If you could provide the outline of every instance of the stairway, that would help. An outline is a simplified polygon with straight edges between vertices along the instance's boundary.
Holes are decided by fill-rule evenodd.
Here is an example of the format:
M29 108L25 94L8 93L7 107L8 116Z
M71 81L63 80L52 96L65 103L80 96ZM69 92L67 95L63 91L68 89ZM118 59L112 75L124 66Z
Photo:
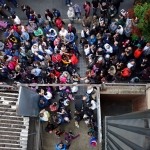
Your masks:
M127 114L119 116L113 117L106 117L105 120L105 149L116 150L116 149L123 150L130 150L134 149L139 150L149 150L150 148L150 114L148 117L148 115L150 112L149 110L141 112ZM140 115L144 112L146 113L144 115Z
M0 149L5 150L26 150L27 148L28 135L29 123L29 118L27 117L16 116L16 104L18 97L18 92L13 93L9 92L0 91Z

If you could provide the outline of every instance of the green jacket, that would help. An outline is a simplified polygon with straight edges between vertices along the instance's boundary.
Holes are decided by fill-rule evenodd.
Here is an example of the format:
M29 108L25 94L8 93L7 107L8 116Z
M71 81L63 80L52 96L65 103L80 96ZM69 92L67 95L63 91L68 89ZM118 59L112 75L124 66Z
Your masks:
M115 6L113 10L109 8L108 11L108 17L109 17L113 18L116 14L117 12L117 8L116 10ZM114 14L113 15L113 16L110 15Z
M38 30L34 30L34 34L35 36L39 36L42 35L43 37L43 32L41 28L38 28Z
M124 19L119 19L117 25L125 26L123 25L125 25L125 23Z
M90 128L88 132L92 133L92 137L95 137L96 135L96 133L94 129L92 128Z

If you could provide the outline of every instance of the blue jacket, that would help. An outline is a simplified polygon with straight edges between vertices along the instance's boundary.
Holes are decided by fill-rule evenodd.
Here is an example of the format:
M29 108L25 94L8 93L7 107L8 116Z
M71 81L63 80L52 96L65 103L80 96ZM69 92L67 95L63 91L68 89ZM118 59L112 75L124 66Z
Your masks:
M14 30L13 36L19 39L20 37L20 35Z
M14 15L16 13L13 8L10 8L10 10L8 10L11 15Z
M12 55L11 49L5 49L4 51L5 55L13 56Z
M55 17L59 17L61 15L59 10L57 10L53 12L53 16Z
M47 100L44 96L41 98L39 99L44 101L44 104L40 103L40 100L39 103L39 107L44 108L44 107L48 107L50 104L49 100Z
M48 24L45 28L44 26L44 32L47 33L48 33L51 28L50 24L49 26Z
M91 44L95 44L97 40L95 36L93 39L89 38L89 43Z
M71 31L71 33L66 35L66 41L69 42L73 42L74 40L74 35Z
M67 150L67 145L66 144L62 144L64 145L64 148L59 148L58 145L60 144L58 144L55 146L56 150Z
M94 138L91 138L90 140L90 144L93 148L92 143L93 142L95 142L97 146L97 140L94 136Z
M81 7L80 6L74 7L76 6L73 6L74 12L77 13L81 13Z
M29 40L29 34L27 32L23 32L22 34L23 36L24 37L20 36L20 40L21 42L25 42L25 41Z

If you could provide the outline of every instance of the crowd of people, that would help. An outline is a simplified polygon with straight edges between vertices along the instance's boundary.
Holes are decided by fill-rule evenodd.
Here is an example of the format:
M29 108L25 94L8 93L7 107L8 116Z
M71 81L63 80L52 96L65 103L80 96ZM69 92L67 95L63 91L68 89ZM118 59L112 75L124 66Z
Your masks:
M87 83L118 82L128 81L133 82L137 82L144 79L149 80L149 55L150 43L145 41L143 36L134 42L131 37L132 33L132 26L136 26L139 18L128 18L128 12L123 9L119 12L120 0L115 0L112 2L105 0L93 0L91 3L87 1L83 4L83 8L77 4L74 5L68 9L67 14L70 21L66 28L60 12L58 9L54 8L52 10L46 9L45 12L45 19L41 14L37 14L30 6L24 5L20 6L28 19L28 23L24 26L13 8L4 4L0 10L2 18L9 19L7 22L1 21L0 25L4 32L3 37L4 35L5 40L0 42L0 50L1 64L0 77L3 79L10 79L22 83L62 83L79 82L83 80ZM78 66L79 58L81 55L79 51L79 47L76 43L78 36L76 29L73 25L75 19L81 20L81 12L86 11L82 19L83 30L81 30L80 47L84 52L88 63L85 77L81 77L78 73L79 68ZM10 13L10 17L5 13L4 9ZM93 15L89 12L93 9Z
M121 9L119 12L120 0L109 1L103 0L100 1L94 0L90 4L87 0L84 5L85 15L82 20L83 30L81 31L81 35L80 44L83 49L85 53L86 58L88 62L86 73L86 77L82 78L86 83L91 83L114 82L128 82L135 83L141 80L149 80L149 67L150 63L149 59L150 43L147 41L145 41L143 35L136 40L132 40L132 27L137 25L138 21L138 18L129 18L129 14L128 14L127 10ZM93 16L90 15L90 10L93 9ZM100 10L100 15L97 15L98 10Z
M73 90L75 86L71 87L67 86L60 86L55 89L53 88L55 87L38 87L40 88L34 90L40 95L39 103L38 103L41 110L39 116L41 121L46 122L47 122L47 124L45 128L45 131L49 133L54 133L57 138L64 137L66 142L66 144L65 144L61 141L60 143L56 145L56 149L58 150L62 148L66 148L66 149L70 147L71 141L79 137L81 135L79 134L75 136L72 132L72 131L67 132L63 130L62 131L61 124L67 124L74 120L74 123L75 127L79 128L80 121L84 121L88 128L89 128L87 133L90 138L90 143L93 148L97 145L97 132L98 128L97 123L95 119L96 115L93 110L96 110L97 106L96 97L96 88L91 87L93 86L88 86L87 89L86 93L81 97L77 98L75 95ZM70 104L74 102L74 112L71 111ZM59 96L60 100L53 100L55 96ZM57 95L56 93L57 90Z
M96 89L90 86L87 89L87 91L79 101L76 100L74 93L77 93L78 89L76 85L83 81L86 83L94 83L99 84L105 82L124 82L124 81L133 83L138 82L141 80L148 80L150 76L150 63L149 59L150 49L150 43L144 40L143 36L139 37L136 41L132 41L132 27L137 25L138 21L138 18L129 18L128 11L123 9L119 11L121 0L92 0L91 2L87 1L81 6L77 4L73 5L70 0L66 0L66 5L69 6L66 12L70 23L66 25L62 18L61 13L57 8L50 9L46 9L44 13L45 17L41 14L37 14L32 8L35 6L22 5L21 9L27 17L28 23L24 26L19 16L12 7L5 4L4 0L0 0L0 14L6 21L0 20L0 28L3 32L3 40L0 40L0 79L4 81L10 80L15 83L23 83L56 84L58 83L63 84L72 83L75 85L71 87L66 86L52 87L33 89L38 92L40 96L39 105L41 109L40 116L40 120L49 122L44 130L52 134L53 130L58 138L63 135L68 143L72 140L80 136L79 134L75 136L71 131L67 132L60 130L57 126L63 123L69 123L71 119L75 120L75 126L79 129L79 123L82 119L88 125L89 129L88 134L91 138L90 142L91 146L96 146L97 140L97 124L94 119L94 111L97 107L96 98ZM79 69L83 69L78 67L79 58L83 59L83 56L88 61L87 68L85 73L85 77L80 77ZM83 27L80 37L77 33L77 29L73 25L75 20L80 22ZM57 150L69 148L69 144L65 144L61 142L55 146ZM75 105L75 110L73 119L69 106L71 101L74 101ZM51 101L55 96L58 92L60 97L59 101ZM18 4L16 0L10 0L17 8ZM81 55L82 49L85 55ZM79 40L79 45L77 45L77 40Z

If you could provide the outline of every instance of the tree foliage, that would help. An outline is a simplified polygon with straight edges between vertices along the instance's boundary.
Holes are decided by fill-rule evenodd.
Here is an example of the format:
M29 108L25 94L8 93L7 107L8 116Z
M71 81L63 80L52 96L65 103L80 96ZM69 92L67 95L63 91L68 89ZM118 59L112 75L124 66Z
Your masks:
M142 32L142 36L143 35L145 40L148 41L150 41L150 2L148 3L143 3L145 4L140 3L136 4L133 9L134 9L134 13L135 17L139 18L138 19L137 28L140 28L138 29L140 30L136 32L138 33L135 32L132 33L139 36L141 36L137 34L139 33L140 35ZM137 30L139 30L137 29L135 29Z

